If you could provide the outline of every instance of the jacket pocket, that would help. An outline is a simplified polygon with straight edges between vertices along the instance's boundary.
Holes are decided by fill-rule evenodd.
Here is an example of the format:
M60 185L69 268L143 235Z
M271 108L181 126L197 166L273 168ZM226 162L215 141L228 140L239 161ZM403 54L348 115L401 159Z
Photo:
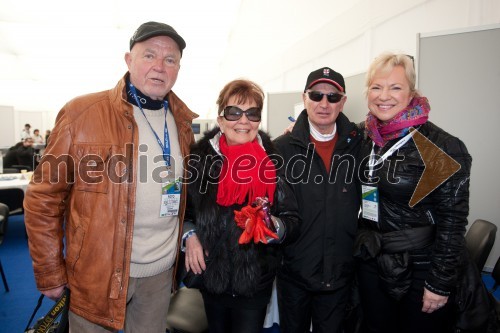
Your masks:
M90 145L79 145L75 147L76 151L75 171L75 186L76 190L81 191L104 193L108 193L109 181L108 164L111 154L111 146L98 146L88 144Z

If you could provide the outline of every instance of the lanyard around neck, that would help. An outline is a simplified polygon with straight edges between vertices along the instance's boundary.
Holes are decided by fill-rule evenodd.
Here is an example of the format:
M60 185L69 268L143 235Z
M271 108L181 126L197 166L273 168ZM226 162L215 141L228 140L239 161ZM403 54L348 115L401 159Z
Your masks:
M368 162L369 170L369 177L372 177L374 171L374 167L378 165L383 162L397 150L403 146L407 141L409 141L416 131L414 130L401 139L395 144L384 154L377 160L375 162L375 155L374 150L375 142L373 142L370 157L369 164Z
M165 110L164 136L164 142L162 142L158 135L151 125L145 114L137 95L137 92L135 88L131 82L129 86L137 105L139 108L155 137L163 152L163 158L165 161L167 166L170 167L171 164L170 159L170 151L171 153L170 147L169 136L167 123L168 101L164 100L163 99L163 103Z

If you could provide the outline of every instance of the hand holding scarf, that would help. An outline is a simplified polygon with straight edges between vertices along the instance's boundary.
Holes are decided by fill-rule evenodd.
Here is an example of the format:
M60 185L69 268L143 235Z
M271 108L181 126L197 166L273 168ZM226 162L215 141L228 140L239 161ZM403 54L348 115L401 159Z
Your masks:
M276 233L272 232L266 225L265 220L265 216L266 212L264 211L262 206L253 204L244 207L239 211L234 211L235 215L235 220L237 224L243 231L239 239L239 244L246 244L253 240L256 245L259 241L265 244L269 243L266 236L275 239L279 238Z

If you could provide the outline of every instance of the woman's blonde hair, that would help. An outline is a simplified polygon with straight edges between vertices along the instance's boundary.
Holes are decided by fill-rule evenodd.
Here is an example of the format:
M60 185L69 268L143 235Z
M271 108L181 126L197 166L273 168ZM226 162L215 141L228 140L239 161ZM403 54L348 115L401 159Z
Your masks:
M366 75L365 86L365 96L367 93L369 87L373 81L376 74L382 73L384 74L390 72L394 67L399 66L403 67L405 74L407 80L410 88L410 93L418 95L418 91L416 89L416 74L414 65L414 61L413 57L405 54L398 54L390 52L385 52L378 56L370 65Z

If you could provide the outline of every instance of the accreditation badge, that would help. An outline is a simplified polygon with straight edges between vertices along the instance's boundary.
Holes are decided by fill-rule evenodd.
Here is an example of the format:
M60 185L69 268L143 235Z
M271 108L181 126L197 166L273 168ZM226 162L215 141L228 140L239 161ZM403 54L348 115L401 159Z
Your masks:
M362 217L375 222L379 222L379 197L378 188L374 186L362 185Z
M161 191L161 198L160 217L173 216L177 216L179 213L180 202L181 196L182 182L180 177L176 179L172 177L167 177L165 181L162 182ZM172 172L169 169L168 173Z

